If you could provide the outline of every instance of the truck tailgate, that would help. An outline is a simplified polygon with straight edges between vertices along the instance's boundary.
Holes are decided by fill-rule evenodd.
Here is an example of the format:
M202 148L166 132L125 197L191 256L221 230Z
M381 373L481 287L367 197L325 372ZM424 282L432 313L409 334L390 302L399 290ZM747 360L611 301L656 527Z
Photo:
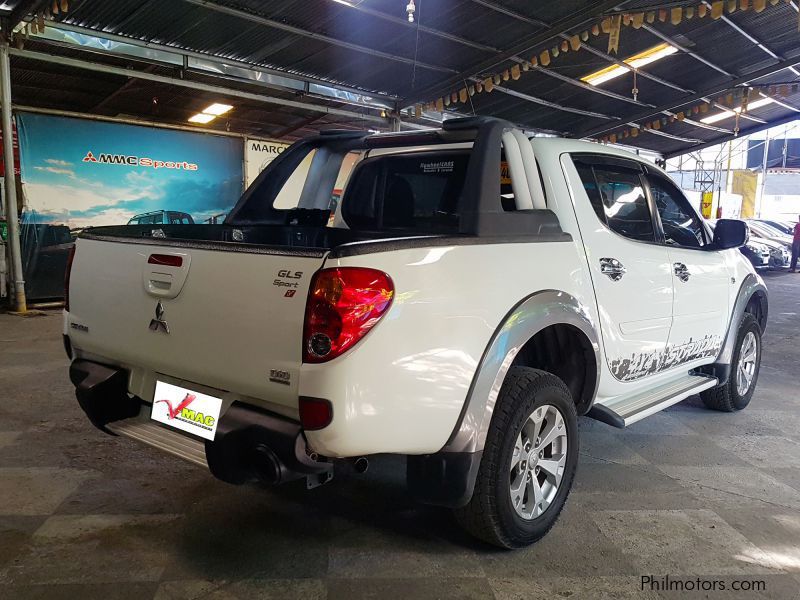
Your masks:
M115 364L137 367L214 388L257 398L295 408L297 404L298 374L302 359L302 334L305 306L311 277L324 263L326 251L255 248L226 251L209 244L198 247L159 245L90 239L78 239L70 281L69 333L74 347Z

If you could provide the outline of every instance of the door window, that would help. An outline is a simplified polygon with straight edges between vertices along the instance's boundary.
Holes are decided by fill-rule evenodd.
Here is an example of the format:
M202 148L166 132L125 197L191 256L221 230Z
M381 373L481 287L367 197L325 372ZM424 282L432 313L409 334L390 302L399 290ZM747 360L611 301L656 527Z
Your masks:
M648 179L653 200L659 214L661 221L666 243L670 245L692 248L700 248L706 245L708 241L701 221L681 192L671 183L658 176L649 175Z
M655 240L652 217L639 173L609 166L592 166L579 164L577 167L586 192L599 219L612 230L621 235L634 240L651 242Z

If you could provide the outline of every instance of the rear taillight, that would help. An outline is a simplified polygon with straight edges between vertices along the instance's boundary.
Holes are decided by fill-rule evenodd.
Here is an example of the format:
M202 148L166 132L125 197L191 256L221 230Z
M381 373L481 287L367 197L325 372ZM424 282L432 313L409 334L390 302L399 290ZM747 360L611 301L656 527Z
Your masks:
M68 253L64 279L65 301L65 309L68 313L69 309L69 291L71 271L73 263L75 252L75 245L73 244Z
M373 269L353 267L343 267L322 270L316 273L311 283L305 316L303 346L304 363L318 363L328 361L342 354L359 341L380 319L390 306L394 295L394 286L389 276L384 272Z

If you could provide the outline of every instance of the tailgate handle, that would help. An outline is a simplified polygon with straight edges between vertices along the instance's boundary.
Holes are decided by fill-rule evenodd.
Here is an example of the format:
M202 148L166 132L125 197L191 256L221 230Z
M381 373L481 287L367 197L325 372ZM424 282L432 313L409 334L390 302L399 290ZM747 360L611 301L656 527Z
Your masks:
M191 254L180 252L163 252L144 255L143 284L148 294L162 298L175 298L180 292L186 280L191 260Z
M172 275L165 273L152 272L150 275L149 286L152 291L158 290L165 291L169 290L172 285Z

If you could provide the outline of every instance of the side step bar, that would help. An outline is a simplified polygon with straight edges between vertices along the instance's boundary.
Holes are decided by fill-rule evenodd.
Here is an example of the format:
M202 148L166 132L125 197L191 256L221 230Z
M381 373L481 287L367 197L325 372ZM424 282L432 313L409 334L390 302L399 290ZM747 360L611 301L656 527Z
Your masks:
M681 401L688 397L715 386L719 383L716 378L703 375L689 375L678 380L631 396L615 398L605 404L595 404L586 415L615 427L623 428Z
M204 442L183 435L175 431L168 430L149 419L133 418L109 423L106 427L111 431L116 434L134 439L173 455L184 459L203 467L208 468Z

